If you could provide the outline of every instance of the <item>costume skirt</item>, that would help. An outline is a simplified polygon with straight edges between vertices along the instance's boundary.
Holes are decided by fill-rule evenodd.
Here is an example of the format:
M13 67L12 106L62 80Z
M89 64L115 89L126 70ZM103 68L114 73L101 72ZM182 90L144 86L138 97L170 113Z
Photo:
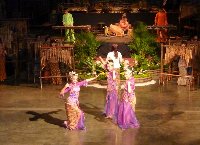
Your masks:
M65 103L65 107L66 111L67 121L65 121L66 128L70 129L71 130L83 130L85 129L84 122L84 114L82 110L79 110L81 109L77 106L73 106L69 104Z
M119 104L118 109L118 111L116 117L116 122L120 128L124 129L131 128L138 128L140 126L135 114L135 113L130 102L121 101Z
M106 97L106 102L104 110L105 115L108 117L113 118L115 115L117 110L118 98L117 91L112 91L108 92L108 93Z

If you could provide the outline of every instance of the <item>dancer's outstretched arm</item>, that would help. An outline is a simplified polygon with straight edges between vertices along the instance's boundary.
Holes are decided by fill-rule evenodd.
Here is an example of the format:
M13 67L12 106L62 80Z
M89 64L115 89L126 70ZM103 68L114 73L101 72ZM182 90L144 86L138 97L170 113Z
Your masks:
M99 56L100 62L104 65L106 65L106 60L105 62L101 56Z
M94 77L89 79L86 79L87 82L89 82L96 79L99 75L98 75Z
M60 95L62 95L63 96L65 92L65 91L69 86L69 84L67 82L66 84L62 89L60 93Z

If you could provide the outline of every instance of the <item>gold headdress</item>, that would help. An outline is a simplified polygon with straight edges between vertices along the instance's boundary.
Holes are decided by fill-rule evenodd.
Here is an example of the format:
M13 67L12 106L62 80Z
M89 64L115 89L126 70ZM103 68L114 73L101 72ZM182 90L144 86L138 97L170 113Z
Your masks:
M72 71L70 72L69 73L69 77L72 78L74 76L78 76L78 74L76 72Z
M126 74L131 75L132 75L132 70L129 68L128 67L125 71Z

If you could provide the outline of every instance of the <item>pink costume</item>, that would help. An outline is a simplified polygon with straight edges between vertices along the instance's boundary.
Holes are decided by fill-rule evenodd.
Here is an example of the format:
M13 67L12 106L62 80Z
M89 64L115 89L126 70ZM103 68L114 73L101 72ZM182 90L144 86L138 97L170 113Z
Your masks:
M109 71L107 74L107 83L108 83L107 87L107 91L106 102L104 112L107 117L112 118L115 116L117 109L118 98L117 85L116 78L114 81L113 78L113 71Z
M69 95L65 103L66 113L67 117L67 121L64 122L64 123L68 129L73 130L78 129L76 130L81 130L85 129L84 122L84 114L82 110L81 110L79 106L79 102L78 98L79 98L80 87L83 86L87 86L87 81L85 80L83 81L69 84L69 88L68 86L65 90L65 94L67 92L69 92Z
M135 91L134 93L135 87L135 82L133 77L129 78L131 79L126 80L125 85L124 91L123 92L122 97L119 103L118 110L116 118L116 121L119 127L123 129L132 128L138 128L140 126L135 114L134 108L133 101L135 97ZM128 82L130 82L131 88L131 93L128 92Z

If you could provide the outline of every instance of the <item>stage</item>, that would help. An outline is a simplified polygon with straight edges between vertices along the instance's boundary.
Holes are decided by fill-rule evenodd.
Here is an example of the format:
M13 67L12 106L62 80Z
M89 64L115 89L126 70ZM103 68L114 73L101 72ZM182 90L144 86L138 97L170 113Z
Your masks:
M64 129L62 124L66 117L63 101L57 98L61 89L64 86L48 85L44 85L43 90L40 90L39 84L22 84L18 86L4 85L0 85L0 103L1 101L0 110L1 113L0 118L0 139L1 145L196 145L200 144L200 140L199 136L200 132L200 106L198 102L200 102L199 93L200 95L200 90L188 91L187 87L181 86L177 86L176 82L172 82L165 86L161 86L158 84L151 85L143 87L136 87L137 104L136 105L136 115L141 125L140 129L134 129L122 130L109 119L105 119L102 114L103 112L106 93L106 89L100 89L92 87L85 87L81 88L80 97L80 106L85 114L85 119L86 131L71 131Z

